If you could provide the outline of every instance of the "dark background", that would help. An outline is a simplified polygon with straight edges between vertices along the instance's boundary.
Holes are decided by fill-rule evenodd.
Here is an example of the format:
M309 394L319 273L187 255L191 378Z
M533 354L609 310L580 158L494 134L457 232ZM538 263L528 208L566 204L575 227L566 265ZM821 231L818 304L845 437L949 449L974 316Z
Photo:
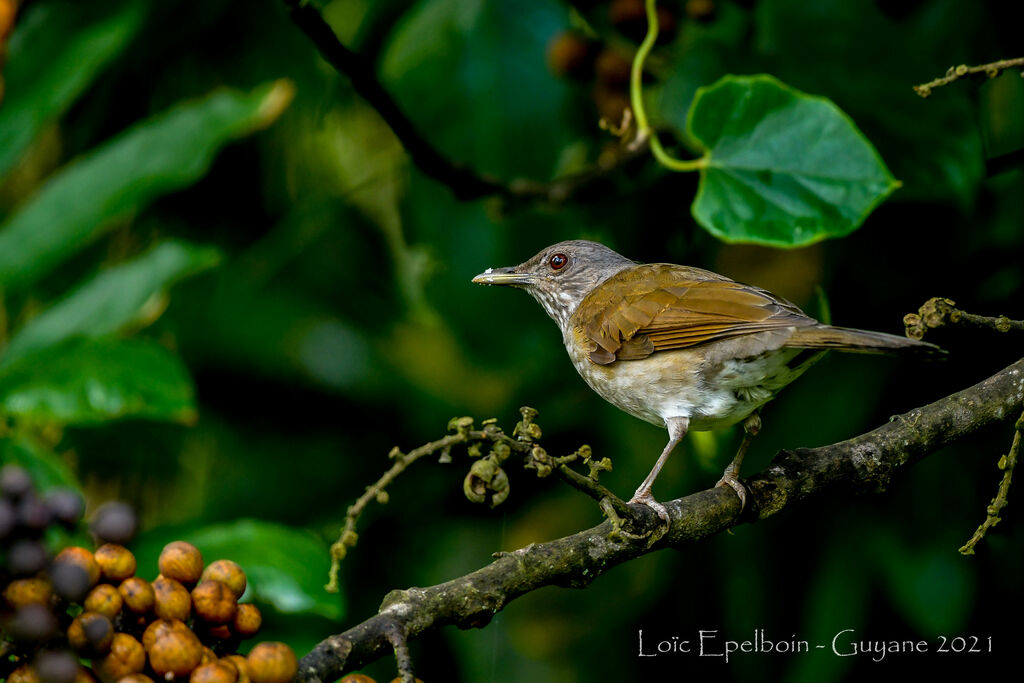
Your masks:
M217 246L226 255L220 266L174 287L166 314L140 333L177 349L196 381L200 419L193 427L132 420L64 430L54 444L80 475L91 505L115 496L136 504L147 532L253 517L315 530L328 548L350 503L389 466L386 454L442 437L451 416L495 417L510 431L522 404L536 407L549 453L569 453L585 442L615 463L601 481L625 497L646 473L666 440L665 432L621 413L592 393L572 370L551 320L522 292L476 287L469 279L489 266L514 265L559 239L595 238L636 260L698 265L772 290L819 316L826 302L835 324L901 333L901 319L931 296L946 295L971 312L1024 318L1024 172L1007 155L1024 147L1024 81L1016 73L947 85L923 101L911 89L952 65L1021 56L1020 29L1000 3L942 1L713 1L710 16L668 1L678 31L651 59L652 117L678 134L694 90L726 74L771 73L795 88L832 98L854 120L904 185L851 236L791 251L721 243L698 227L688 213L698 177L664 171L648 159L612 176L600 195L554 206L504 206L494 198L465 203L414 167L384 123L289 22L282 2L164 1L151 5L137 33L3 181L1 210L10 215L59 167L141 119L222 85L246 90L279 77L295 82L295 99L272 127L225 147L201 180L158 199L87 248L30 294L38 303L51 300L82 275L169 236ZM972 558L956 552L982 519L1001 475L995 464L1013 437L1010 422L913 466L881 496L825 499L679 552L664 551L615 568L584 591L546 588L512 603L483 631L442 630L411 646L423 681L592 681L673 679L767 681L858 680L895 673L984 675L1017 661L1024 524L1014 503ZM545 179L589 165L614 139L596 126L605 99L594 79L559 78L546 62L546 46L574 22L568 3L551 0L339 0L317 4L344 43L365 55L422 133L447 155L497 177ZM488 563L491 553L568 534L601 521L593 501L510 463L511 497L495 511L466 502L461 489L469 461L457 451L453 465L422 461L391 487L387 506L372 505L360 523L360 541L342 566L343 621L271 614L269 632L304 652L320 639L371 616L388 590L449 580ZM778 449L833 443L981 380L1020 356L1020 339L981 332L934 336L951 354L941 364L833 354L769 405L744 471L759 472ZM736 655L730 663L688 655L637 658L639 628L650 641L717 629L725 639L799 639L827 645L837 632L855 628L857 641L926 640L932 653L838 658L830 653ZM657 482L655 495L672 499L714 484L738 441L738 433L688 436ZM608 21L608 2L578 2L589 22L608 44L630 44ZM990 654L935 654L941 637L977 636ZM390 660L366 669L380 681L394 676ZM58 0L38 0L23 9L23 17ZM85 4L97 17L117 2Z

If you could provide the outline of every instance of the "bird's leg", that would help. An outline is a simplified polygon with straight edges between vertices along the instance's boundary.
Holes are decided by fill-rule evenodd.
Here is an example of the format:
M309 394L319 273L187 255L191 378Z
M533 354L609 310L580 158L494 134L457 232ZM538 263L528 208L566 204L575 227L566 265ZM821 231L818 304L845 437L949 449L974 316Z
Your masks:
M668 522L669 518L666 508L655 500L651 492L652 485L674 448L686 434L689 422L688 417L671 417L666 419L666 426L669 433L670 439L651 471L644 480L634 494L629 503L641 503L653 509L663 521Z
M742 513L746 503L746 489L738 480L739 471L743 460L754 436L760 431L761 423L759 412L754 412L743 422L744 435L738 450L734 458L725 470L721 479L717 482L716 486L729 486L734 489L740 500Z

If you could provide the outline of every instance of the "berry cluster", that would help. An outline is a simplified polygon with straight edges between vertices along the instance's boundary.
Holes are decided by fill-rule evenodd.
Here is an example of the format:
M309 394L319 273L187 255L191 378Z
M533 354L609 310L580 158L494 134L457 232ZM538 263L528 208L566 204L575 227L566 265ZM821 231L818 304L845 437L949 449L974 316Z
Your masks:
M595 25L609 25L616 34L605 39L590 38L580 30L571 29L555 36L548 45L547 58L549 68L557 76L585 83L593 82L592 96L599 116L617 126L622 120L624 111L629 105L629 85L634 46L642 41L648 29L644 0L610 0L605 8L597 8L600 2L573 2L576 7L594 20ZM684 3L658 3L657 12L659 29L658 44L673 41L678 31L680 4L688 19L703 22L711 19L715 11L714 0L688 0Z
M0 472L0 548L2 552L3 611L0 616L0 676L10 683L97 683L152 683L153 679L188 680L192 683L287 683L296 675L297 659L289 647L281 643L259 643L245 656L235 654L241 641L258 633L262 619L257 606L237 603L246 588L246 575L236 563L222 558L206 566L198 549L183 541L170 542L162 551L158 562L159 576L152 582L136 576L136 557L123 544L135 533L135 516L125 504L108 504L99 510L90 528L101 544L94 552L82 547L66 547L52 558L43 542L43 534L52 523L72 527L82 518L82 500L72 491L55 491L41 498L34 492L30 478L23 468L7 465Z

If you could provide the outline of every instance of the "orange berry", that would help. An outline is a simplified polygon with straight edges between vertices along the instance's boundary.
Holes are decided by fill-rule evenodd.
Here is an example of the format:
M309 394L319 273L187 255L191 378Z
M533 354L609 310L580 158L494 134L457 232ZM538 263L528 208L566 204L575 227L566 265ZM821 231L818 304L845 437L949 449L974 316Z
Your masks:
M203 559L199 550L194 546L184 541L175 541L166 545L159 556L158 567L160 574L164 577L178 581L184 584L193 584L200 579L203 569Z
M149 652L156 641L173 632L190 632L188 626L182 621L178 620L158 619L149 624L143 633L142 638L142 643L146 651Z
M643 0L612 0L609 6L608 14L610 23L625 36L638 43L645 37L648 29L645 4ZM658 43L667 42L674 37L677 26L677 21L674 13L666 7L659 5L656 9L659 28Z
M224 663L217 661L212 662L200 665L192 671L190 678L190 683L236 683L238 677L237 670L233 665Z
M594 62L595 44L578 32L570 30L561 33L552 38L547 47L546 57L549 69L557 76L583 81L589 78L593 71Z
M133 636L123 633L115 633L109 653L101 659L93 662L97 674L104 683L113 683L126 676L141 673L145 666L145 653L141 644Z
M350 674L341 679L338 683L376 683L376 680L364 674L358 673L354 674Z
M199 665L202 657L202 646L198 638L194 633L187 629L183 631L175 629L156 640L149 651L149 659L150 665L157 674L165 678L186 676Z
M100 567L103 578L114 583L118 583L134 575L137 567L135 557L126 547L112 543L108 543L99 547L95 552L95 559Z
M257 633L262 624L262 616L259 610L255 605L249 604L242 604L237 606L237 611L234 620L233 629L240 637L245 638L251 637Z
M146 614L153 610L155 602L155 593L152 585L140 577L130 577L122 582L118 589L126 607L131 611L137 614Z
M92 586L99 582L101 572L100 567L91 551L81 547L72 546L64 549L55 557L54 562L59 563L66 562L79 567L86 571L89 578L89 586Z
M227 585L234 594L236 598L241 598L245 590L247 581L245 573L238 564L230 560L225 559L221 559L212 563L205 568L201 576L201 580L217 580Z
M15 610L30 604L35 604L49 607L53 597L53 589L49 582L42 578L35 577L31 578L12 580L3 591L3 596L10 607Z
M191 598L186 588L179 581L169 578L164 577L156 579L152 584L155 597L154 612L159 619L177 619L183 621L187 619L191 610Z
M289 683L297 672L297 660L293 651L286 644L278 642L264 642L256 645L248 655L249 677L252 683Z
M222 658L220 661L235 667L237 674L237 679L238 683L250 683L248 671L249 669L247 659L243 656L237 654L233 654Z
M34 668L28 665L22 665L9 674L6 679L7 683L41 683L39 675Z
M106 655L111 648L115 637L114 627L111 620L102 614L95 612L86 611L77 616L67 628L67 634L68 642L75 651L84 656L91 657Z
M227 640L233 637L234 634L229 626L225 624L211 626L204 632L210 637L217 640Z
M630 81L632 65L630 60L617 50L605 47L597 57L595 63L595 70L597 78L600 82L609 87L625 90Z
M686 14L692 19L699 21L708 21L714 18L716 12L716 8L714 0L687 0L685 7Z
M91 670L84 666L80 666L75 676L74 683L96 683L96 679ZM136 681L133 683L144 683L141 681Z
M4 41L11 31L14 25L17 10L16 5L12 0L0 0L0 41Z
M150 677L141 673L135 673L123 677L116 682L118 683L154 683Z
M224 624L234 621L237 609L237 599L235 595L227 585L219 581L213 580L204 580L193 589L191 596L194 608L197 616L207 622L215 624Z
M90 591L83 603L85 610L102 614L112 621L119 615L123 606L123 599L118 589L112 585L108 584L99 584Z

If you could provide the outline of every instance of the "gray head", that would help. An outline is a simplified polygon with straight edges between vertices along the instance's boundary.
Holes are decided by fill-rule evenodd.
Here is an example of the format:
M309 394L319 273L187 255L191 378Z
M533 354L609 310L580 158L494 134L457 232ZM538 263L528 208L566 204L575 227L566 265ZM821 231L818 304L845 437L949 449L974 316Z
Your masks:
M601 244L583 240L572 240L558 243L546 248L519 266L489 269L472 279L474 283L512 286L524 289L539 302L551 318L555 320L564 331L570 317L583 299L592 289L620 271L633 265L633 262Z

